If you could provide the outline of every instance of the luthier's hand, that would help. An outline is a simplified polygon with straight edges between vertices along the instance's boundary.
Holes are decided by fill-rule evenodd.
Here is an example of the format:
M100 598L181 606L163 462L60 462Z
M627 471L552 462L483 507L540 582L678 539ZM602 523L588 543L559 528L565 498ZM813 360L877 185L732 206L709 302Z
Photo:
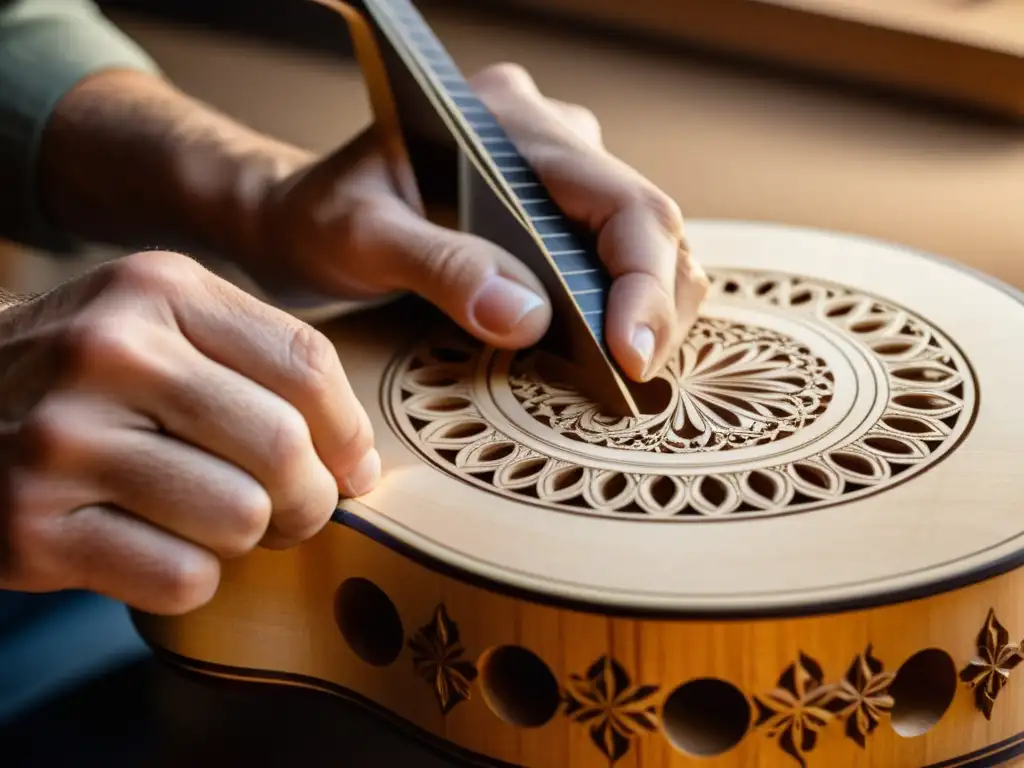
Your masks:
M550 306L540 282L514 256L477 237L445 229L428 222L393 187L384 158L363 138L335 155L298 172L273 188L263 209L268 261L278 264L305 283L323 292L363 295L400 290L414 291L434 303L475 336L498 347L517 348L538 341L551 320ZM609 301L606 334L612 352L629 376L639 381L657 372L691 326L707 290L706 276L685 248L683 219L675 201L603 148L599 123L587 109L544 98L522 67L503 64L481 72L470 81L567 215L597 232L599 252L615 279Z
M484 240L433 225L394 186L395 171L366 135L325 159L249 129L188 96L163 79L142 73L111 71L83 80L60 101L48 126L40 158L41 186L49 213L62 227L83 237L124 244L171 243L185 251L196 244L232 258L273 292L284 286L331 296L370 296L399 291L413 291L434 303L480 340L506 349L526 346L541 338L552 316L540 281L510 254ZM615 279L606 316L606 339L628 376L640 380L659 370L693 322L708 287L704 273L683 246L683 220L675 201L603 148L599 124L586 109L545 98L520 66L499 64L478 74L470 81L565 212L597 233L599 252Z
M219 556L238 556L260 543L277 548L305 539L326 524L341 494L356 495L371 487L380 468L369 420L350 389L332 344L312 328L258 301L181 255L155 252L134 255L107 264L36 299L7 307L0 317L0 588L34 592L81 588L102 592L144 609L173 613L197 607L212 597L219 580Z
M332 347L315 331L245 295L184 257L152 252L116 261L37 300L0 312L0 400L5 428L0 435L0 586L17 590L94 589L154 611L182 611L203 603L217 587L220 556L239 554L258 543L281 547L311 535L327 521L339 494L358 495L374 484L378 467L366 414L354 398ZM159 77L112 70L79 83L57 105L42 143L40 185L49 215L69 232L110 242L171 241L219 250L276 285L278 277L323 294L370 295L402 290L418 292L475 335L496 346L517 348L539 340L551 319L541 283L517 259L486 241L429 224L396 190L380 149L363 140L323 160L249 130L186 96ZM603 149L598 124L586 110L543 98L520 67L502 66L483 71L472 82L566 213L598 232L600 254L615 276L606 337L628 375L640 380L658 369L691 323L706 291L706 279L682 247L683 219L672 200Z

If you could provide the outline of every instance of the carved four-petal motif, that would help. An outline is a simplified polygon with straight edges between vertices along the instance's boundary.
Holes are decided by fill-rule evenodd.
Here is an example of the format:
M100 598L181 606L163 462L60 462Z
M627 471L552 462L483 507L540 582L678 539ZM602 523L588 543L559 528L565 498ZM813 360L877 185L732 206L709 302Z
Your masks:
M835 717L827 706L838 685L823 683L823 673L819 664L806 654L800 653L796 662L787 667L778 680L776 688L768 694L755 697L755 704L759 712L754 727L763 728L769 738L777 739L781 748L804 768L806 768L805 754L813 750L817 742L818 735Z
M1022 661L1022 650L1019 644L1009 642L1009 635L1006 629L997 619L994 611L990 609L985 624L977 638L978 655L971 660L960 673L960 679L975 691L976 704L986 718L990 720L996 699L1009 678L1009 673Z
M872 655L871 645L851 663L844 678L829 696L827 708L846 723L846 735L861 747L865 747L866 739L879 724L882 718L890 713L894 704L889 688L895 675L891 672L883 671L883 664Z
M478 675L475 665L461 657L464 651L460 643L457 625L449 618L445 606L441 603L435 610L432 620L421 628L409 641L415 671L432 686L442 712L446 714L459 703L469 698L471 685Z
M588 726L591 739L598 749L613 763L628 753L632 741L640 732L653 732L658 728L653 698L659 687L651 685L634 686L624 668L613 659L603 656L589 668L584 676L572 675L567 685L565 714L576 722Z

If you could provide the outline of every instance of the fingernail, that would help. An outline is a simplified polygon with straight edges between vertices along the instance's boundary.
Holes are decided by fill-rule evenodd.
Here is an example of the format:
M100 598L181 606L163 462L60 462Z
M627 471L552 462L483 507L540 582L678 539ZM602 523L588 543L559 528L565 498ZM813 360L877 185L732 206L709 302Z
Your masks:
M544 304L543 299L535 293L517 283L495 274L488 280L476 296L473 307L473 315L476 322L488 331L497 334L504 334L511 331L531 312Z
M641 325L635 329L632 336L631 343L634 349L640 357L643 363L643 370L642 374L645 378L653 356L655 344L655 336L652 330L646 325Z
M351 496L360 496L372 490L380 476L381 470L381 462L379 454L376 449L371 449L345 478L348 492Z

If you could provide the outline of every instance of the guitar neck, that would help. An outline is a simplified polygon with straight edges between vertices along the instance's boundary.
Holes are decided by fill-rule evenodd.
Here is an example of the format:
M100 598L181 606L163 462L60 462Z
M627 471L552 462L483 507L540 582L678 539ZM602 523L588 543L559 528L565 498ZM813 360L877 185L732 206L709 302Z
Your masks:
M596 251L596 238L568 218L550 196L544 185L490 110L476 95L455 62L410 0L367 0L366 4L404 49L406 61L418 67L421 82L433 90L436 104L443 105L450 123L459 133L498 194L502 196L521 222L532 234L589 332L606 370L591 372L611 376L625 406L633 416L639 413L621 374L612 359L605 340L605 309L612 279Z

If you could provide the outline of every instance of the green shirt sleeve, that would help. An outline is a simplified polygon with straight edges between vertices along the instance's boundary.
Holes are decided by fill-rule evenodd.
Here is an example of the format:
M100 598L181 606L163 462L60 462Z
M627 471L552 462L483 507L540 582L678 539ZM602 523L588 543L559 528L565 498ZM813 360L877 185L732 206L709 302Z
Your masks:
M131 69L157 73L157 67L144 51L111 23L90 0L0 0L0 237L54 253L73 251L77 247L72 237L53 226L40 206L36 175L40 139L51 112L60 98L85 77L106 69Z

